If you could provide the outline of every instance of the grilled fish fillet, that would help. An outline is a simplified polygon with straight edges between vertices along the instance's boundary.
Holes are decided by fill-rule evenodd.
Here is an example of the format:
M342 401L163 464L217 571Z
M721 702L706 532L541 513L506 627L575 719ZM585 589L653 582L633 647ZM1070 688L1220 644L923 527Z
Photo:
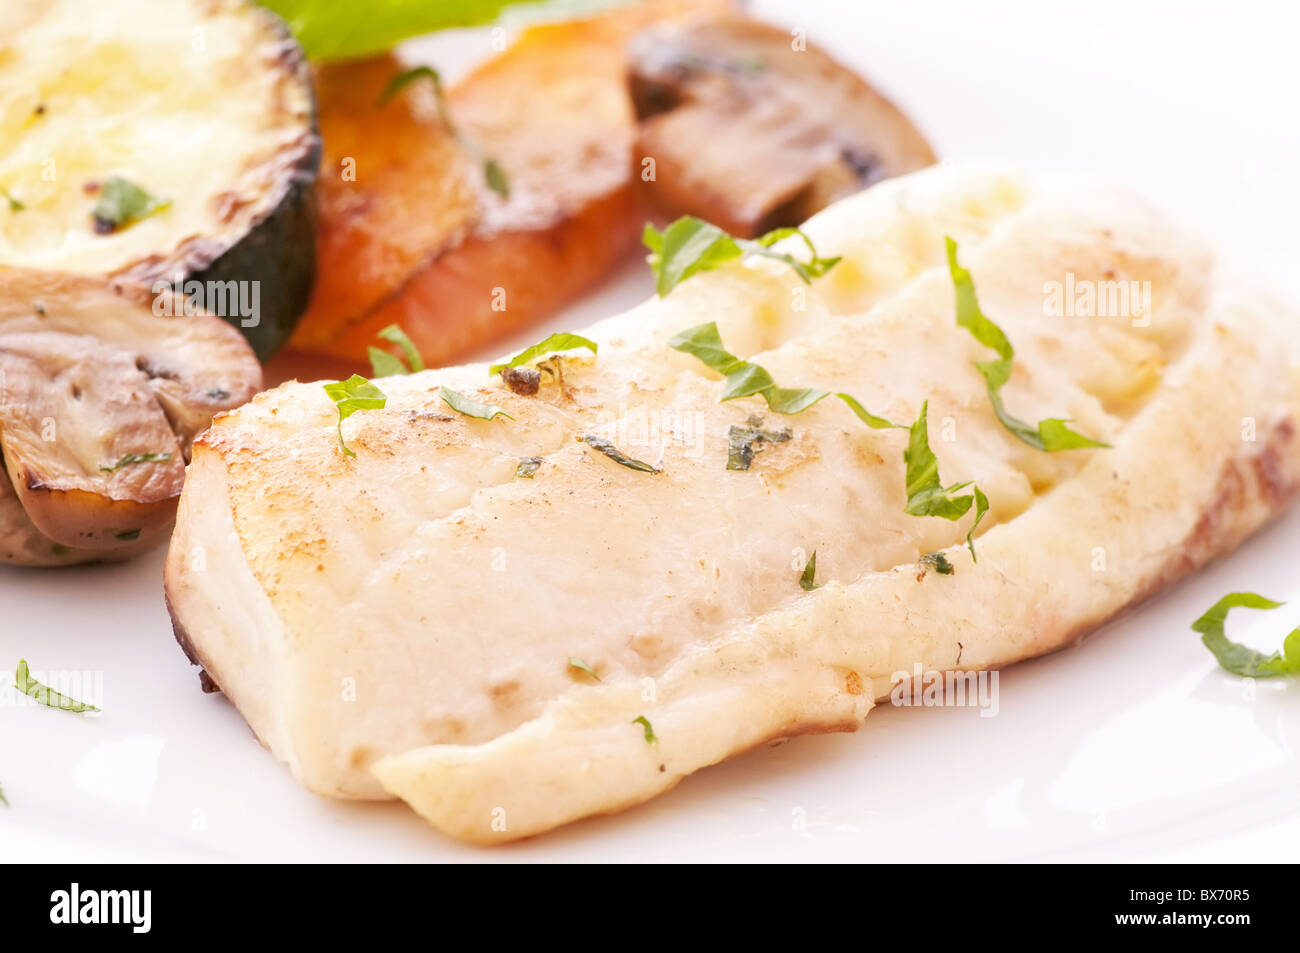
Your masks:
M195 446L166 570L167 592L181 643L240 710L261 740L311 791L344 798L401 798L442 831L473 842L502 842L645 801L701 768L777 737L855 728L901 670L995 667L1057 649L1244 539L1287 503L1300 483L1300 382L1295 309L1229 272L1208 247L1126 192L1083 180L946 165L881 184L820 213L806 226L820 253L844 259L809 287L781 262L749 258L688 279L669 294L588 329L600 352L567 352L534 397L512 394L480 364L383 379L387 408L355 413L342 426L355 459L340 452L335 409L319 383L287 383L220 417ZM992 502L971 556L963 545L973 513L956 522L905 514L904 430L868 430L834 398L794 416L772 415L758 397L720 403L719 375L666 343L675 332L714 319L728 349L768 368L779 385L849 392L874 413L911 423L925 401L943 483L975 480ZM1018 441L996 420L975 362L992 356L957 324L943 236L956 238L985 310L1017 348L1005 405L1026 421L1059 416L1111 447L1046 453ZM747 472L726 469L728 428L757 413L793 438L764 446ZM514 420L462 417L438 399L439 384L506 409ZM630 470L575 438L596 433L662 472ZM943 550L954 574L923 573L919 556ZM798 585L804 557L816 550L816 590ZM519 458L543 458L531 480L515 476ZM1109 312L1123 286L1130 290L1122 315ZM1085 286L1107 299L1087 307Z

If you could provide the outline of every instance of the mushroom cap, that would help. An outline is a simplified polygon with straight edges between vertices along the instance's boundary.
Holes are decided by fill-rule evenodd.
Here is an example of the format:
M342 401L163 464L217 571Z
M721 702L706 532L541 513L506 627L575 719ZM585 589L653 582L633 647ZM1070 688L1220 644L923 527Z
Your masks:
M740 236L752 237L779 226L798 225L832 201L882 180L933 164L936 157L925 139L903 113L856 74L810 44L799 44L787 30L741 16L726 16L690 24L657 26L638 33L629 43L629 90L640 122L634 152L637 179L653 201L669 214L693 214ZM646 158L654 158L654 176L649 181L641 165Z
M185 299L159 284L154 291L137 284L95 277L0 267L0 554L0 562L46 565L125 557L162 541L171 526L193 440L217 413L241 405L261 388L261 369L243 335L219 318L187 307Z

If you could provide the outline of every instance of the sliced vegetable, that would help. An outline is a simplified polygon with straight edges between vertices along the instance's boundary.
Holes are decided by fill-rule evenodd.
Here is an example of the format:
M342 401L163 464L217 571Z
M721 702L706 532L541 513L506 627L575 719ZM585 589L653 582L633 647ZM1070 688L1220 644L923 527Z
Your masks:
M1024 443L1043 451L1057 451L1093 447L1105 447L1109 445L1070 430L1067 419L1047 418L1033 426L1007 412L999 392L1011 376L1014 350L1003 331L981 311L969 271L958 264L957 243L950 237L945 237L949 267L955 290L957 323L968 330L975 339L999 354L998 360L974 363L985 380L987 391L996 415L1005 428Z
M0 235L0 264L113 277L152 287L160 282L237 327L264 359L286 339L311 296L315 269L315 216L313 192L320 156L311 78L302 54L278 18L254 3L114 0L113 14L88 22L83 0L24 0L6 42L26 55L0 57L0 89L39 92L44 106L37 121L10 124L0 142L0 179L22 169L26 212L9 220Z
M93 705L81 702L44 685L30 675L27 662L20 659L15 672L15 686L17 690L35 699L40 705L71 711L75 713L96 712L100 710Z
M690 216L682 216L661 232L648 222L643 230L643 243L651 250L647 259L656 278L656 291L661 298L683 281L695 274L713 269L729 261L751 254L774 259L788 264L805 283L823 275L839 262L839 257L824 258L819 256L810 238L799 229L787 227L772 231L755 240L738 239L712 224ZM791 254L772 251L771 246L781 240L797 234L806 244L810 257L803 262Z
M736 235L751 237L778 226L797 225L833 201L885 179L933 164L933 151L905 116L857 75L811 44L795 45L787 28L734 14L689 24L662 26L638 33L629 45L629 91L639 119L632 155L654 160L657 175L639 180L640 191L670 216L693 214Z
M651 464L630 457L617 448L612 442L601 436L589 434L576 438L602 453L619 464L633 470L650 473L660 473L661 469Z
M345 443L342 432L342 423L356 411L370 409L383 409L386 405L386 395L373 383L360 375L354 374L345 381L323 384L325 392L336 404L338 416L338 437L340 449L349 457L357 456Z
M261 388L261 369L242 335L212 315L198 313L178 319L169 316L184 304L169 293L98 277L0 267L0 539L0 562L53 565L126 557L163 541L170 532L193 440L210 425L213 415L246 402Z
M1225 595L1191 625L1192 629L1201 634L1203 643L1215 656L1222 668L1236 675L1253 678L1300 674L1300 627L1293 629L1285 638L1282 650L1268 655L1228 639L1225 632L1226 617L1231 609L1239 607L1268 610L1280 607L1284 604L1250 592L1239 592Z
M597 342L577 334L566 332L556 332L539 342L514 355L509 361L490 365L489 374L495 375L507 368L515 368L552 353L579 348L586 348L594 354L598 352Z

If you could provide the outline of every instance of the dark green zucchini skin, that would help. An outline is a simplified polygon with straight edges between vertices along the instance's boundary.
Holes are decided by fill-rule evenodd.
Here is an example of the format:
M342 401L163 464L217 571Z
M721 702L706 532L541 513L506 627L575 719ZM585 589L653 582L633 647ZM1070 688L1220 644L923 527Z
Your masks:
M249 4L249 15L264 18L268 38L277 44L275 62L291 81L305 90L310 104L300 136L280 153L274 195L267 208L238 239L219 243L198 235L165 260L142 261L122 271L122 276L150 285L156 281L173 281L179 273L187 281L259 281L259 323L245 328L238 315L220 315L243 334L263 363L287 342L309 302L315 279L316 181L323 152L317 117L316 100L310 69L302 51L281 19L267 9Z

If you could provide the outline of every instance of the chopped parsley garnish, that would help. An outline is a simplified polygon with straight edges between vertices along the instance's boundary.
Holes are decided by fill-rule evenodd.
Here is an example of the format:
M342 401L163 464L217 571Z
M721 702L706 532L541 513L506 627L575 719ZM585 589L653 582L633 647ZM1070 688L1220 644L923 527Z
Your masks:
M120 176L111 176L102 184L99 199L92 213L96 233L107 234L148 217L169 207L172 200L155 197L139 186Z
M100 465L99 470L106 472L113 472L129 465L151 462L168 462L171 458L171 452L159 453L141 453L124 455L114 464L108 466Z
M820 587L815 583L816 565L816 553L815 549L808 559L799 578L799 586L805 591L812 591Z
M380 94L377 105L383 107L404 88L419 79L428 79L433 87L436 107L439 118L447 130L463 147L480 161L484 180L489 189L504 199L509 197L509 183L503 169L495 159L483 155L477 146L460 132L450 115L441 78L437 70L427 65L420 65L395 74Z
M1228 612L1233 608L1274 609L1284 604L1250 592L1238 592L1224 596L1192 624L1191 628L1201 634L1203 644L1214 654L1221 667L1236 675L1253 678L1300 674L1300 627L1293 629L1285 638L1282 650L1267 656L1242 644L1230 641L1225 634L1225 623Z
M935 516L955 522L965 515L974 502L976 509L976 517L967 535L967 542L973 561L977 561L973 541L973 534L989 508L987 497L977 486L970 495L954 496L956 492L971 485L970 481L943 487L939 475L937 458L929 446L927 414L929 402L925 402L916 421L910 429L908 448L904 452L907 503L904 511L913 516Z
M772 411L789 415L800 413L832 393L828 391L812 388L779 388L769 372L760 366L746 361L727 351L721 340L716 322L709 322L686 329L673 336L668 343L670 347L693 356L725 377L721 401L756 395L762 396ZM845 393L836 393L862 422L874 429L902 428L886 419L867 412L857 400Z
M612 442L601 436L589 434L574 438L585 443L621 465L633 470L650 473L659 473L662 469L650 464L630 457L617 448Z
M932 570L939 574L950 575L956 573L954 568L943 552L931 552L923 555L919 561L923 571Z
M687 278L748 254L774 259L789 264L804 283L823 275L840 261L840 257L823 258L818 255L810 238L799 229L787 227L770 231L756 240L739 239L713 225L691 216L683 216L666 227L662 232L647 222L643 232L643 242L651 252L647 259L656 278L656 291L661 298ZM804 262L790 254L772 251L771 246L781 240L794 235L799 236L808 247L810 258Z
M726 468L730 470L748 470L755 456L767 443L782 443L792 439L792 432L788 427L778 431L762 430L762 417L751 414L745 426L730 425L728 433L728 456Z
M440 396L444 403L463 415L486 420L491 420L500 415L513 419L513 415L498 406L475 401L444 385L439 388Z
M26 206L14 196L6 189L0 187L0 194L8 203L11 212L17 213L25 210Z
M379 330L378 337L398 345L405 356L405 361L388 351L372 345L367 349L374 376L380 377L406 375L424 370L425 366L417 348L406 333L396 323Z
M598 349L597 343L583 336L567 332L556 332L541 341L523 350L506 362L490 365L489 374L495 375L507 368L514 368L548 354L583 347L596 354Z
M1 785L0 787L0 803L3 803L6 808L10 806L4 793Z
M650 721L643 715L633 719L632 723L642 725L644 730L644 739L647 744L657 744L658 740Z
M950 237L945 237L948 262L956 296L956 318L958 325L968 330L977 341L998 353L998 360L975 362L975 366L985 380L987 392L996 416L1006 429L1023 442L1039 450L1052 451L1110 446L1071 430L1066 419L1054 418L1044 419L1034 426L1011 415L1004 407L1000 392L1011 376L1014 350L1003 330L982 313L969 271L959 264L957 258L957 243Z
M81 713L89 711L100 711L97 707L76 700L52 689L31 677L26 660L19 660L15 674L15 687L21 692L35 699L40 705Z
M342 423L356 411L368 409L383 409L386 405L386 396L374 383L359 375L355 374L345 381L327 383L323 385L325 392L336 403L338 415L338 437L340 449L348 456L355 457L355 453L345 444L342 432Z
M596 674L594 670L590 667L581 659L571 656L568 660L568 666L581 671L589 675L597 681L601 681L600 677Z
M542 457L530 457L520 458L516 468L515 476L518 478L526 478L531 479L535 474L543 462Z

